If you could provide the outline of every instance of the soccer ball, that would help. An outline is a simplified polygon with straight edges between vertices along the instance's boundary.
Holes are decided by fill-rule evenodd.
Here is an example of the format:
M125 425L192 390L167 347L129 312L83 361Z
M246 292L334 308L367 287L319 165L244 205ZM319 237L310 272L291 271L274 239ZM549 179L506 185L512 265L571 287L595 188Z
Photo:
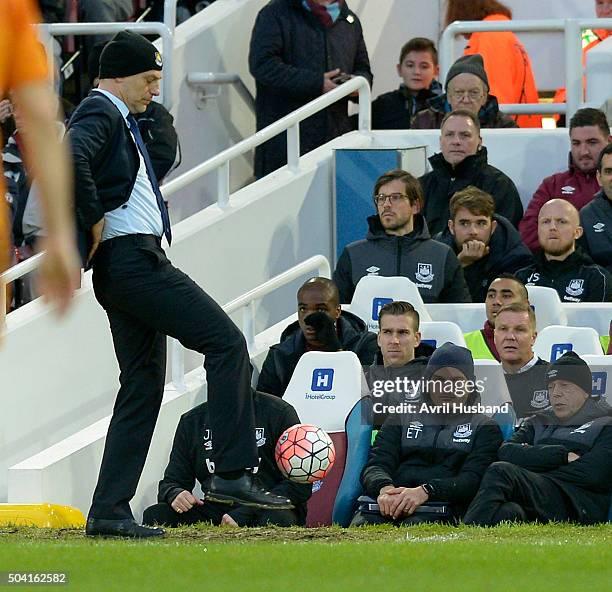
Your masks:
M330 472L335 460L335 449L332 440L324 430L314 425L308 424L297 424L288 428L281 436L276 444L275 453L276 462L281 472L286 478L299 483L312 483L322 479Z

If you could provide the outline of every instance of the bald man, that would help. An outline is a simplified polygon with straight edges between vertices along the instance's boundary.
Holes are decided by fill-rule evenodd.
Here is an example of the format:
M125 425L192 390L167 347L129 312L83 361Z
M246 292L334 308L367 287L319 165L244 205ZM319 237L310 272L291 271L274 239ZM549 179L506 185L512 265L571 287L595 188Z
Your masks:
M557 290L561 300L565 302L612 302L612 276L603 268L596 264L576 246L576 241L583 233L577 209L567 201L562 199L552 199L541 208L538 217L538 239L542 250L535 258L535 263L516 272L516 276L527 285L551 287Z

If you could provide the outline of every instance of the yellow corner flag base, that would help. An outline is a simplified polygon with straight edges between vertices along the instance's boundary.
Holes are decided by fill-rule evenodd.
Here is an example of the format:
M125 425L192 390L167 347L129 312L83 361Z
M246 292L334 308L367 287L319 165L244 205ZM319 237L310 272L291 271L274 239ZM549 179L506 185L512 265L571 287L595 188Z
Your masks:
M83 527L86 521L84 516L81 511L74 507L47 503L37 504L18 504L0 503L0 526L34 526L44 528L76 528Z

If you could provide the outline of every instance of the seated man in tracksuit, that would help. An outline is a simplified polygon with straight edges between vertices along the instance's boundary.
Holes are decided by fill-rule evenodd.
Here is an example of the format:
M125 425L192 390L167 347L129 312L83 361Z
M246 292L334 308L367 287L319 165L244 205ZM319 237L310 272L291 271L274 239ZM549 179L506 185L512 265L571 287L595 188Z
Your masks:
M370 364L377 350L375 334L368 331L365 322L355 315L341 309L338 290L334 282L325 277L313 277L306 281L297 292L298 321L291 324L282 332L280 343L271 346L262 367L257 386L258 390L281 397L283 396L299 360L304 353L311 351L352 351L357 355L362 365Z
M571 350L551 364L547 373L550 408L527 419L510 440L502 445L499 451L499 461L492 464L485 474L478 492L464 518L465 524L493 526L503 521L570 521L582 524L593 524L606 521L610 505L612 490L612 409L604 403L591 398L592 378L588 365Z
M494 359L500 362L500 356L494 340L495 320L497 314L502 307L516 303L529 304L528 293L523 283L511 274L503 273L497 276L490 284L487 290L485 301L486 320L483 329L469 332L464 334L466 344L475 359Z
M177 427L168 465L158 489L158 503L146 509L143 516L143 523L149 525L157 524L173 527L207 521L217 525L221 524L235 526L262 526L269 523L281 526L304 525L306 515L306 503L311 494L312 485L298 484L285 479L276 465L274 451L279 438L288 427L301 423L293 406L277 397L253 391L255 422L255 433L259 454L259 464L257 478L266 489L291 500L294 510L263 510L240 505L229 506L200 499L192 494L196 480L201 484L206 482L214 472L213 451L213 435L210 427L207 403L200 404L182 416Z
M380 511L376 513L359 510L353 518L352 525L361 525L369 523L412 523L439 518L450 522L462 516L477 491L482 477L490 463L495 460L502 438L500 427L491 419L470 409L479 399L472 357L468 349L446 342L431 355L425 374L423 404L415 405L415 411L389 417L377 435L361 477L361 481L366 494L377 501ZM451 511L439 516L425 512L430 502L447 502Z
M415 402L420 400L421 394L418 386L425 372L429 357L435 349L430 345L421 343L419 328L420 319L419 314L410 303L403 301L393 301L384 305L379 311L379 331L377 337L379 349L372 364L366 371L367 382L376 404L374 408L373 427L380 428L386 416L385 406L396 405L404 401Z
M517 271L516 276L527 285L550 287L557 291L562 302L612 302L612 275L604 268L598 265L577 245L577 240L583 235L583 229L580 225L579 213L571 203L563 199L552 199L541 208L538 217L538 236L542 251L536 255L534 264Z
M401 170L392 170L381 175L375 183L373 197L376 214L367 218L369 230L365 239L353 242L345 247L338 261L333 277L340 293L340 302L350 303L357 284L361 278L367 275L377 275L386 277L403 276L415 283L425 303L445 303L472 302L461 266L451 248L432 239L424 217L417 213L423 206L423 194L419 182L408 172Z

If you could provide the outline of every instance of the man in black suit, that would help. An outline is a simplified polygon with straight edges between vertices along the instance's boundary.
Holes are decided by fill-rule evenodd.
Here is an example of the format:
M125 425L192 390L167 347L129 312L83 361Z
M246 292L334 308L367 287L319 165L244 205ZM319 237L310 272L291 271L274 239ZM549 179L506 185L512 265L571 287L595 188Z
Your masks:
M251 392L249 358L242 334L212 298L168 261L161 246L162 234L171 242L170 222L154 171L133 114L144 112L159 90L163 60L154 46L143 37L126 31L118 33L101 53L99 86L78 106L68 126L75 168L76 210L84 261L92 265L94 293L108 316L120 370L120 387L108 432L102 464L86 527L87 535L112 535L138 538L163 535L164 531L136 524L129 505L139 481L162 400L165 374L166 334L178 339L182 344L205 355L210 423L214 427L215 473L204 486L211 501L271 509L291 509L290 500L268 493L255 484L250 468L258 465Z

